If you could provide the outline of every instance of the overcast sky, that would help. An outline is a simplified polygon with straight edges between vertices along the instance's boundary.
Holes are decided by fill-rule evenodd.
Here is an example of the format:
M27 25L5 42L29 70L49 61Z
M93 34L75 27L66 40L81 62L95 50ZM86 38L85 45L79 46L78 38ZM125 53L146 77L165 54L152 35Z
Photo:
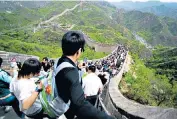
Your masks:
M139 1L143 2L150 1L155 1L168 2L177 2L177 0L105 0L108 1L113 2L126 1L134 1L132 2Z

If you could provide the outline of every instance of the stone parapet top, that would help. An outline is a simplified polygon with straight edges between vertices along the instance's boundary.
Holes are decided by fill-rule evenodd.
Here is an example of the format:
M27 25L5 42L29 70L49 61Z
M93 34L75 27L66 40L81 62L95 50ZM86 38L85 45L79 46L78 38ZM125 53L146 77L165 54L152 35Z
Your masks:
M2 68L7 70L8 69L10 68L10 64L11 60L15 58L17 62L18 61L19 61L23 63L26 59L31 58L31 57L39 59L39 57L38 56L28 55L22 54L11 52L0 51L0 57L3 59Z

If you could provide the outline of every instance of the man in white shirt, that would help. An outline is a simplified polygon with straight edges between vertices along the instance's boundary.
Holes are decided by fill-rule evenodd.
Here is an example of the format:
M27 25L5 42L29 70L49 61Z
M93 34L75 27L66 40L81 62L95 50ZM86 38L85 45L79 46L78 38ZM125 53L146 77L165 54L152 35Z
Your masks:
M84 76L83 83L83 85L82 85L86 99L92 104L95 105L96 100L99 93L102 91L103 85L100 78L95 74L96 68L94 65L92 65L88 67L88 74L85 78Z

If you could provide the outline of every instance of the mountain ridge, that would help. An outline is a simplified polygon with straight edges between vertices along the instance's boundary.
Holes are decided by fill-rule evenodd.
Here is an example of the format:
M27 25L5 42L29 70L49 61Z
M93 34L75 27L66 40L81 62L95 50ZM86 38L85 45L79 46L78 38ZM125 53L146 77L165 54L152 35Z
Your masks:
M176 34L177 20L172 19L167 17L159 17L151 13L144 13L138 10L126 11L122 9L118 9L114 16L115 16L115 21L117 21L117 23L126 27L133 31L138 32L138 36L139 35L145 39L149 43L154 46L158 45L159 44L166 46L176 46L177 44Z
M123 8L124 9L129 11L134 10L136 10L144 12L152 13L158 16L164 16L172 18L177 19L177 4L176 2L172 3L168 3L157 1L140 2L139 2L124 1L122 2L117 2L111 3L114 5L119 9Z

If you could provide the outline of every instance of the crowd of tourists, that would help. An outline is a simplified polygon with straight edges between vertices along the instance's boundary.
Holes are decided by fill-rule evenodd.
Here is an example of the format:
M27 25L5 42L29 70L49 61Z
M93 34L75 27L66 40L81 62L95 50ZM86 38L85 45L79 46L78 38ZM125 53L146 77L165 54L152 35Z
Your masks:
M42 119L46 117L50 119L59 118L59 119L64 117L68 119L72 119L76 118L81 119L112 119L114 118L97 109L95 106L98 96L102 91L105 84L113 77L118 73L122 64L125 59L126 51L123 45L118 45L116 49L108 56L98 60L89 60L85 57L83 61L78 61L81 55L84 51L84 47L85 43L84 35L80 32L76 31L69 31L65 33L62 39L62 49L63 53L61 57L56 60L51 59L44 57L41 63L38 59L32 58L27 59L23 64L14 61L10 64L11 72L8 72L2 69L1 66L3 59L0 57L0 106L6 106L5 111L8 106L12 106L17 115L21 118L25 118L25 116L36 119Z

